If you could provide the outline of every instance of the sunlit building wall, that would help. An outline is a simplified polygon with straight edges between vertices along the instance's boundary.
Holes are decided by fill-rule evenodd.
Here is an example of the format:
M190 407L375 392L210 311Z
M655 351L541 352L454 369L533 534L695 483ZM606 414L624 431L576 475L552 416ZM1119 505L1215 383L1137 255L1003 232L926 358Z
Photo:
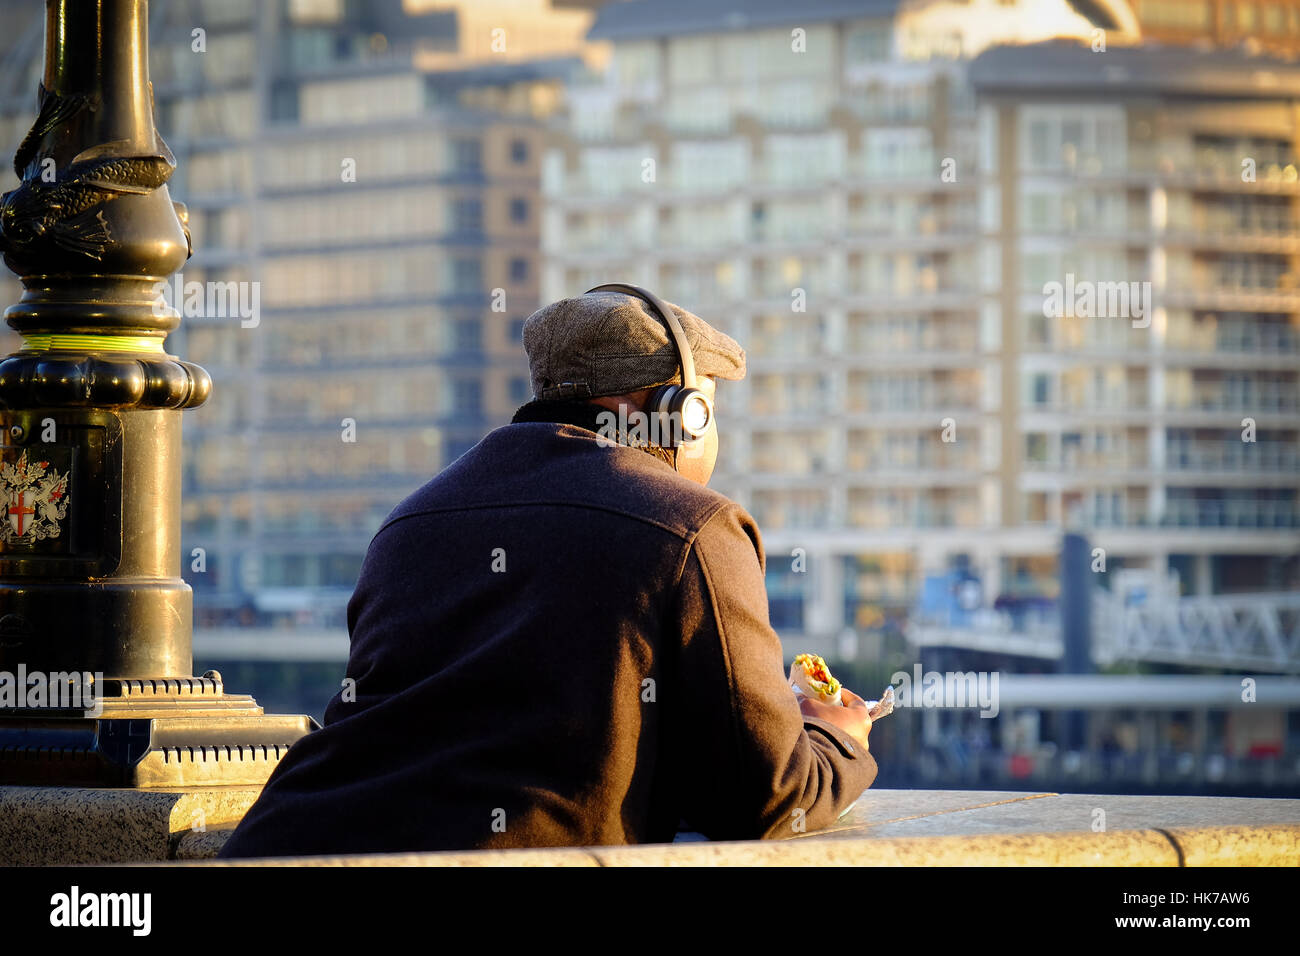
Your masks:
M1088 48L1053 44L995 49L975 60L970 72L980 100L981 152L987 163L981 190L984 260L997 266L997 284L981 300L1002 330L1003 369L1016 380L1004 414L1003 492L1012 525L1088 528L1094 543L1122 562L1176 571L1185 592L1280 591L1295 587L1300 540L1300 357L1297 152L1300 69L1283 63L1269 65L1270 82L1260 83L1261 65L1239 54L1163 49L1111 51L1102 70ZM1073 276L1077 287L1137 281L1149 301L1122 314L1062 314L1044 306L1044 288Z
M1174 567L1187 591L1285 586L1297 551L1293 422L1282 408L1294 390L1294 330L1289 295L1269 295L1267 315L1241 304L1210 331L1206 314L1171 299L1164 336L1192 350L1180 359L1130 349L1127 330L1044 320L1042 283L1074 263L1099 275L1146 281L1158 261L1168 284L1217 275L1276 289L1289 267L1274 251L1294 241L1295 222L1253 199L1243 215L1271 216L1272 237L1243 243L1225 259L1151 235L1155 203L1166 201L1179 229L1233 216L1238 207L1186 188L1156 195L1145 183L1153 159L1128 146L1139 115L1158 119L1162 100L1145 96L1126 107L1109 89L1083 86L1098 101L1061 110L1026 80L1052 72L1045 60L1004 100L981 99L968 71L992 39L980 20L926 18L935 5L816 3L795 12L761 2L730 18L721 4L674 24L637 2L604 7L591 36L614 45L608 68L571 90L564 134L545 162L544 299L621 277L648 285L727 330L750 350L749 377L718 388L722 449L714 485L749 507L764 531L773 622L790 639L851 654L859 640L846 634L914 604L923 576L962 562L979 575L986 603L1002 595L1054 597L1061 530L1079 527L1109 545L1111 566ZM1107 51L1095 53L1095 72L1117 78L1137 38L1126 4L1075 4L1060 24L1090 54L1100 26ZM1269 442L1258 444L1264 476L1200 408L1216 387L1223 419L1247 395L1267 395ZM1171 148L1201 153L1243 116L1220 108L1167 137ZM1008 184L1006 129L990 122L1005 110L1041 169ZM1263 166L1293 162L1290 121L1264 131ZM1005 20L1013 40L1042 41L1041 4L1024 3L1027 21ZM1067 159L1108 187L1075 201ZM1217 94L1206 88L1180 96L1180 111L1203 115ZM1229 385L1205 365L1232 365Z
M1172 44L1193 44L1223 46L1242 44L1268 52L1286 54L1300 50L1300 3L1295 0L1135 0L1131 5L1145 37L1150 41Z

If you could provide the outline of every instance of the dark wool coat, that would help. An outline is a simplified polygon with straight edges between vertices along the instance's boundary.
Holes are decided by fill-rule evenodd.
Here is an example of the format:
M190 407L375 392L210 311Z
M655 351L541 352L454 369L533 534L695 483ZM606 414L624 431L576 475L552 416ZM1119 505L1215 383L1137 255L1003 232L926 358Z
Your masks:
M779 638L769 625L760 534L748 512L724 496L679 475L659 456L602 441L595 433L594 406L534 401L398 505L371 541L348 612L351 652L344 689L327 704L324 727L294 744L221 854L243 856L669 842L681 824L715 839L780 838L832 824L873 781L877 764L848 734L828 722L803 716L787 681Z

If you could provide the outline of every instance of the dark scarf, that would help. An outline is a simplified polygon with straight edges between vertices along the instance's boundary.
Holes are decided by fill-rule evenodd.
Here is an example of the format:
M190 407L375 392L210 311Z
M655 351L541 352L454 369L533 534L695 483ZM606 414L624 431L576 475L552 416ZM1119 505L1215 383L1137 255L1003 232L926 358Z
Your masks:
M598 420L600 414L609 410L583 400L535 400L520 406L510 423L535 422L560 423L573 425L598 434L607 434ZM612 438L620 444L639 449L663 461L675 470L676 450L634 441L626 432L619 430Z

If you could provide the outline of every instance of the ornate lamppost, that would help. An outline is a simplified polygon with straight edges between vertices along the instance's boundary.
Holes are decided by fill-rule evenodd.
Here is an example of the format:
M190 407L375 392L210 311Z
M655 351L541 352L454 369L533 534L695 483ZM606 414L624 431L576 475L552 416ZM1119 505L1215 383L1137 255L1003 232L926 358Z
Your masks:
M23 337L24 348L0 361L0 773L0 783L135 786L262 783L289 746L315 726L308 716L267 716L250 696L227 694L216 671L192 677L192 591L180 576L181 413L209 398L212 382L206 370L164 352L164 339L181 321L175 309L161 306L156 290L191 254L184 207L171 200L166 185L176 162L155 128L147 55L147 0L47 0L45 64L37 119L13 158L21 184L0 200L0 251L26 289L20 302L6 309L5 321Z

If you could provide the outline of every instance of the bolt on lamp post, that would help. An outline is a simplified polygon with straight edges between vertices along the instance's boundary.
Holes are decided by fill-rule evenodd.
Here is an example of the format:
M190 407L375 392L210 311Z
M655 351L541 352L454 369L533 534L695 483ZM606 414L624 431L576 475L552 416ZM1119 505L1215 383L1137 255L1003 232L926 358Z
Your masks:
M20 185L0 199L0 252L25 285L22 300L5 311L6 322L22 336L25 347L0 361L0 766L0 783L130 786L261 783L289 746L316 726L309 716L267 716L250 696L225 694L219 673L192 676L192 591L180 576L181 413L210 397L209 373L164 351L163 340L181 321L156 290L191 254L184 207L171 201L166 185L176 162L155 128L147 61L147 0L46 0L45 64L37 119L13 158Z

